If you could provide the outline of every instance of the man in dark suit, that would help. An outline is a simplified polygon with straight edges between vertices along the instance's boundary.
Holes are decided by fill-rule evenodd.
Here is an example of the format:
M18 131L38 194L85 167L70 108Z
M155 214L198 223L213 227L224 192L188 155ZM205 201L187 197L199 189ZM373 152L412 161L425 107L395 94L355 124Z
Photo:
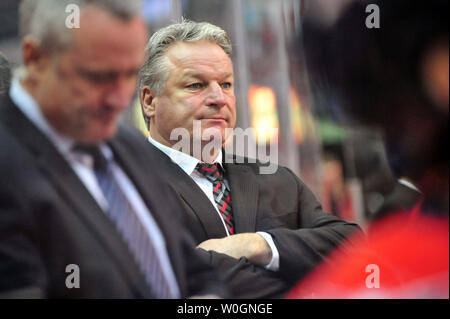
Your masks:
M147 57L139 75L141 102L150 133L149 146L158 165L158 169L167 176L171 187L183 201L186 209L185 224L190 230L200 249L220 271L229 283L234 296L251 298L280 297L300 278L322 261L326 255L358 227L323 212L320 205L306 185L287 168L278 166L275 173L263 174L262 165L224 153L222 148L236 120L233 67L230 59L231 45L227 34L221 29L210 24L185 21L162 29L152 36L147 46Z
M68 1L44 0L38 2L33 10L30 33L23 40L23 57L27 74L22 78L14 78L8 93L0 106L0 174L3 179L0 189L0 298L182 298L190 296L224 295L224 291L210 265L202 261L191 239L177 221L175 212L182 208L162 185L160 176L148 165L152 159L144 150L147 143L140 133L117 125L118 116L128 105L134 93L138 69L143 60L147 29L139 13L139 1L72 0ZM74 14L73 29L67 26L66 9L79 10L79 20Z

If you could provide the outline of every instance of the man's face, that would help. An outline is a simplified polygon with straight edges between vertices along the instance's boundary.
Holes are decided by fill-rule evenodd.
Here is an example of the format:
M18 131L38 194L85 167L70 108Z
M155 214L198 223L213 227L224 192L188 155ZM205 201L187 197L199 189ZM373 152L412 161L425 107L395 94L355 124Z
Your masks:
M144 58L146 35L145 25L139 17L125 22L93 6L88 6L82 10L79 29L73 29L73 41L69 48L52 56L45 56L33 64L27 66L36 84L32 90L34 96L50 124L58 131L81 142L94 143L104 140L112 136L116 132L118 116L129 104L135 91L137 72Z
M169 75L166 81L165 88L161 95L154 97L152 101L154 112L151 116L150 133L153 138L169 147L177 142L170 140L170 135L173 129L184 128L188 130L192 141L193 133L193 120L200 121L202 133L207 129L213 128L220 132L222 145L225 140L225 129L234 128L236 120L235 98L234 91L234 78L231 60L220 46L209 42L201 41L200 42L188 43L183 42L177 43L170 47L166 54L168 62Z

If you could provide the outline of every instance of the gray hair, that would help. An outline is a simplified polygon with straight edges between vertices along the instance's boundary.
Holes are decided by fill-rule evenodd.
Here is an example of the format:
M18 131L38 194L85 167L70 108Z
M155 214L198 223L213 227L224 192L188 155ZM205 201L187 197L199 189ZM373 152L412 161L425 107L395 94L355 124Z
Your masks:
M66 21L69 16L70 11L65 12L69 5L74 5L79 7L81 12L88 5L94 5L108 12L117 17L127 21L135 17L140 15L141 5L141 0L43 0L35 1L23 0L19 11L20 28L21 36L29 35L33 36L40 46L50 53L54 53L65 48L70 45L71 37L70 29L66 27Z
M166 53L171 46L178 42L191 42L206 41L216 44L222 48L227 55L231 58L232 50L231 42L226 32L219 27L206 22L196 22L187 20L183 20L181 23L173 24L159 30L151 36L146 48L146 59L139 72L138 80L139 96L144 86L148 86L156 95L162 95L169 72L166 57ZM149 118L143 113L144 118L147 126L149 129Z
M21 0L19 7L19 34L22 38L27 35L30 34L31 28L31 22L36 6L39 2L40 1L32 0Z

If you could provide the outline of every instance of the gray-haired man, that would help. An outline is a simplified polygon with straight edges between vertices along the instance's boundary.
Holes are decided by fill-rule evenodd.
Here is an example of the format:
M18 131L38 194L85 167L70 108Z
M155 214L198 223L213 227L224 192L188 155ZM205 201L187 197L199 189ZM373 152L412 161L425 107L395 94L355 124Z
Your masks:
M147 46L147 58L140 72L139 81L141 102L150 133L149 146L161 172L170 180L170 185L183 201L186 209L185 222L201 250L220 271L229 283L234 296L251 298L280 297L289 287L321 261L335 247L358 227L323 212L320 205L306 185L287 168L279 167L275 173L268 175L260 174L261 165L248 160L240 161L231 155L227 157L222 148L227 138L228 131L234 128L236 121L233 66L231 60L231 43L225 31L211 24L185 21L157 31L151 38ZM171 147L183 140L173 139L172 135L188 138L187 147L181 152ZM196 132L196 128L200 123L201 130Z

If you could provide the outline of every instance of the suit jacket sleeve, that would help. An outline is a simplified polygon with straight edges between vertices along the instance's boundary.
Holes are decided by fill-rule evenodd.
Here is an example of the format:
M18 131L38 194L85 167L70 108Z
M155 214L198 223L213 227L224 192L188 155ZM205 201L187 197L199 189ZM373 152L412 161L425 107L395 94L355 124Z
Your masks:
M32 241L33 234L31 228L26 229L20 228L24 221L30 223L30 216L25 216L22 209L17 209L16 205L17 201L13 198L5 198L5 189L2 188L0 196L0 283L0 298L42 298L46 296L44 292L47 282L47 278L43 261L37 251L36 246Z
M191 236L186 232L184 236L183 246L184 254L184 261L186 265L187 290L188 288L187 297L199 296L215 295L222 298L226 298L230 297L230 293L228 289L224 284L223 279L208 262L204 255L197 249L194 248L195 246Z
M309 188L289 169L280 167L280 173L284 175L283 177L292 182L285 183L296 186L297 210L298 229L282 228L276 228L265 231L271 234L273 238L280 255L280 275L290 280L296 280L305 275L324 259L330 252L347 238L351 234L355 232L360 232L360 228L356 224L347 222L327 213L323 212L321 206Z
M214 251L206 251L202 249L198 249L199 253L212 265L216 268L220 277L223 281L227 283L231 297L236 298L243 299L282 298L289 289L290 284L278 275L278 273L267 270L261 267L256 266L250 262L244 257L237 259L224 254L218 253Z

